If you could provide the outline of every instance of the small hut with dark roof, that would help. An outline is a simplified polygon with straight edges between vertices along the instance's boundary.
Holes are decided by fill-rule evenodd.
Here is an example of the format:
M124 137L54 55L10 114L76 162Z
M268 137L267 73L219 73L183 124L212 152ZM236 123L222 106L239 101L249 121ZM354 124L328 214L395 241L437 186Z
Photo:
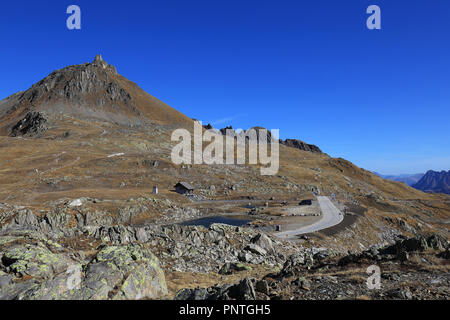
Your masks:
M195 188L188 183L186 182L178 182L174 187L176 192L180 194L189 195L193 194Z

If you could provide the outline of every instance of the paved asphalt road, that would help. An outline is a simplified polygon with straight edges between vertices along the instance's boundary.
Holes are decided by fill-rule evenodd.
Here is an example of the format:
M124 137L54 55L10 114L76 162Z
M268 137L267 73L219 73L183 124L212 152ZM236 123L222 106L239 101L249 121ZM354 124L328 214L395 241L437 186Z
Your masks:
M273 233L277 236L281 238L291 238L303 234L315 232L324 229L331 227L338 224L343 221L343 216L339 210L331 201L328 197L324 196L318 196L317 199L320 206L322 212L321 219L314 223L310 225L304 226L300 228L283 232Z

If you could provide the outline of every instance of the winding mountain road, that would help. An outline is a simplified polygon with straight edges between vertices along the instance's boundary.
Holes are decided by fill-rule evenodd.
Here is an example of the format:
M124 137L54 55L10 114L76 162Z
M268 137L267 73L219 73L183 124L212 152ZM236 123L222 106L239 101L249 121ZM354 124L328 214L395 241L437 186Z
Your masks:
M324 196L318 196L317 199L322 212L321 219L314 223L297 229L274 233L274 235L285 239L294 237L298 235L315 232L324 229L337 225L343 221L343 216L340 211L332 202L328 197Z

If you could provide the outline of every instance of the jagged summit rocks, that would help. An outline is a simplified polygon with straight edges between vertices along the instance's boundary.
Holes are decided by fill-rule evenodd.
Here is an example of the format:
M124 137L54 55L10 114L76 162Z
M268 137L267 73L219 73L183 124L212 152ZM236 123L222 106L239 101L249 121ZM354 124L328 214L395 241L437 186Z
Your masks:
M287 140L278 139L279 143L286 146L304 151L315 153L322 153L322 150L318 146L304 142L300 140L296 139L285 139ZM236 136L240 134L234 130L232 126L228 126L219 130L215 129L211 124L208 124L203 126L205 130L216 130L218 134ZM259 140L259 130L267 130L267 143L272 143L274 137L272 137L271 131L267 129L262 127L257 126L250 128L255 130L257 134ZM245 134L245 130L241 133Z
M300 140L294 139L288 139L284 140L284 141L280 139L280 144L282 144L286 146L298 149L305 151L320 153L322 153L321 149L315 145L311 144L308 144Z
M108 64L103 58L101 54L97 54L99 55L96 55L93 62L91 63L92 65L100 67L104 69L109 69L112 73L117 74L117 71L115 67L111 65Z

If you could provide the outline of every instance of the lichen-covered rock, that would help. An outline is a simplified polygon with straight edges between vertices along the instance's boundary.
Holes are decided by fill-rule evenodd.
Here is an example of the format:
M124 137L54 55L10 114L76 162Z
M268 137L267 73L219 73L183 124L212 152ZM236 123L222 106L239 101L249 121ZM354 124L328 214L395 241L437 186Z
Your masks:
M137 299L148 298L153 299L168 295L164 273L160 266L159 261L148 248L138 244L111 246L103 245L95 256L89 260L81 260L77 257L84 256L74 250L60 245L36 231L9 230L10 234L0 234L0 299L55 300L73 299L80 300L103 299Z
M68 256L60 252L63 248L51 240L42 237L38 243L21 243L17 237L7 236L1 241L3 253L1 257L1 263L6 271L20 277L26 276L43 278L44 279L49 278L65 270L72 262Z
M30 292L32 292L38 288L38 282L31 280L27 280L29 281L19 282L16 283L11 281L8 285L3 286L0 291L0 300L21 300L26 299L25 296Z
M35 284L33 288L22 294L20 298L24 300L53 300L74 299L80 284L81 284L82 270L82 266L79 264L71 264L65 271L60 273L54 277L45 281L39 283L34 280Z
M5 286L5 289L8 285L12 284L13 276L4 272L0 270L0 292Z
M167 294L167 290L164 273L159 265L159 261L149 250L139 245L127 245L125 246L108 246L103 248L86 268L86 275L80 290L76 295L84 299L128 299L157 298Z

